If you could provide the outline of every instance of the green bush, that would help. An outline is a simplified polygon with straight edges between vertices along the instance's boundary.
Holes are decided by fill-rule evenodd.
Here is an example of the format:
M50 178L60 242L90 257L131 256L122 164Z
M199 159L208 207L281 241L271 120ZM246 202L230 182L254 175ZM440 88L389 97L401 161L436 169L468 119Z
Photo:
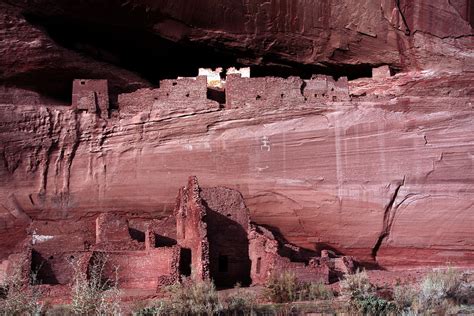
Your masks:
M420 300L422 304L430 306L431 305L435 305L445 300L449 300L456 301L460 294L463 281L462 274L457 270L450 267L445 270L434 271L426 275L421 284L420 291Z
M376 290L375 286L371 283L365 270L359 270L355 273L346 275L344 280L340 281L341 293L342 295L348 297L350 302L350 308L358 313L366 315L386 315L392 313L396 308L394 304L384 299L377 296Z
M393 312L397 309L394 304L386 300L375 295L368 295L370 296L358 297L354 298L351 302L351 306L359 313L365 315L386 315Z

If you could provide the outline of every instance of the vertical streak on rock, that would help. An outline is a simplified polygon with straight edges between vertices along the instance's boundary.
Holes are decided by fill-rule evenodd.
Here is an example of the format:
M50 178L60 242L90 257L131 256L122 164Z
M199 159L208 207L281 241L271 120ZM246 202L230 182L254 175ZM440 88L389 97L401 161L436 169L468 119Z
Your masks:
M395 215L395 212L397 208L393 206L398 196L398 194L401 188L405 183L405 175L397 186L393 193L389 202L386 207L384 212L383 225L382 230L372 250L372 257L376 262L377 253L383 241L389 236Z
M47 180L47 176L49 167L50 155L53 147L53 143L51 139L51 142L41 151L40 156L40 182L38 191L39 195L44 196L46 192ZM46 114L45 123L47 126L47 137L51 137L53 127L50 110L46 109Z
M342 171L343 166L341 160L341 153L340 134L340 130L338 122L338 118L336 115L334 122L335 143L336 167L337 188L337 192L339 203L340 206L342 203L342 194L343 174L343 169Z
M411 31L409 27L404 14L401 8L400 4L400 0L395 0L396 5L398 9L399 13L402 18L402 20L405 26L406 30L405 29L405 33L408 37L411 33Z
M71 166L77 149L79 144L79 136L80 123L75 112L73 112L72 117L73 123L72 130L69 131L71 139L71 145L70 149L67 154L66 163L63 176L64 176L63 184L63 188L62 192L67 196L69 195L70 180Z

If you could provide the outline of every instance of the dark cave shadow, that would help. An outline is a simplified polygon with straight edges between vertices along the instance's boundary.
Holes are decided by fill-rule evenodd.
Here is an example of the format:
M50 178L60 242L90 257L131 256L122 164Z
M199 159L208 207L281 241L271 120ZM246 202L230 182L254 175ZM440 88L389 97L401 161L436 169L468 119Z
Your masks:
M207 208L207 212L205 220L207 224L209 247L210 275L218 289L233 288L238 283L243 286L249 286L251 283L250 271L251 267L251 261L249 255L249 248L248 233L239 223L224 215L209 208L204 200L203 205Z

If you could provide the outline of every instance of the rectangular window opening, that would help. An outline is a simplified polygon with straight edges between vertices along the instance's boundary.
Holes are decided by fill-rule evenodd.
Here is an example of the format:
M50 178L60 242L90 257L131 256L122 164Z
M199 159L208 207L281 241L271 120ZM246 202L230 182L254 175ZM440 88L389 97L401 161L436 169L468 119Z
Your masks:
M257 257L256 269L256 273L259 274L261 273L261 257L259 257L258 259Z

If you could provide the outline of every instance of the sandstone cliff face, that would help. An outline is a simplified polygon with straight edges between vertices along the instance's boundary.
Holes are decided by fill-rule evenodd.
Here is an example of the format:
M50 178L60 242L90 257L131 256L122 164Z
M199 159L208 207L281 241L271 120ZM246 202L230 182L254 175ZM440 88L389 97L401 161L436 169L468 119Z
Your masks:
M190 6L188 2L107 1L93 8L85 2L39 0L16 3L4 1L0 4L1 14L0 76L2 80L0 117L0 260L13 252L26 235L25 228L31 219L51 220L76 219L88 215L117 210L147 217L164 217L172 212L176 192L189 175L198 175L202 186L226 186L239 190L244 196L254 221L277 228L291 243L313 249L332 247L342 253L387 267L424 264L472 264L474 257L474 166L473 38L467 1L359 1L272 2L199 1ZM180 101L180 110L176 112L153 108L131 114L112 112L111 119L71 109L67 100L56 100L57 92L66 93L72 78L108 78L113 93L151 86L141 75L112 64L113 56L99 59L83 50L63 47L39 25L31 24L21 12L49 19L73 19L80 25L99 23L135 27L190 47L206 45L236 56L241 63L285 66L332 67L338 71L387 64L404 72L390 78L349 80L350 100L304 102L260 103L250 99L249 106L231 109L214 106L199 111L195 106L183 107L189 101Z
M381 265L454 262L461 263L472 262L474 246L473 235L473 117L472 86L466 84L474 77L453 75L438 77L427 74L407 74L377 81L372 79L350 82L350 91L366 95L343 102L304 103L278 107L256 101L244 108L219 110L170 116L141 113L129 118L103 120L92 114L55 107L3 106L1 188L3 234L8 235L13 225L35 219L56 220L115 210L160 217L171 213L175 192L191 173L197 175L205 186L223 185L238 189L243 195L256 222L277 227L290 242L312 249L330 246L341 252L369 261L373 258ZM439 89L433 97L430 81L441 87L449 82L449 88ZM17 239L3 246L2 254L10 252Z

